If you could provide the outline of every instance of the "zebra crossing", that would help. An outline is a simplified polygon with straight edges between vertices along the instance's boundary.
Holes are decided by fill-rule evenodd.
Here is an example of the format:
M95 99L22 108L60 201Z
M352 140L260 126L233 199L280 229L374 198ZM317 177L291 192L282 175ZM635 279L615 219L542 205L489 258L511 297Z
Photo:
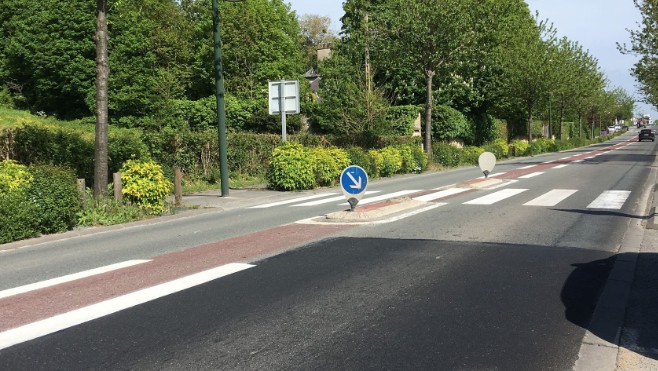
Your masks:
M580 191L575 189L552 189L530 200L520 197L530 189L520 188L505 188L498 190L491 188L485 191L492 191L483 195L483 190L475 191L469 188L450 187L430 190L422 190L414 189L397 191L383 194L379 190L367 191L364 198L358 204L365 205L405 196L417 201L430 202L452 203L456 198L467 194L475 196L471 199L467 200L460 199L454 202L467 205L489 206L515 197L519 198L521 206L536 207L553 207L567 200ZM307 196L271 203L253 206L252 209L262 209L280 206L297 207L310 207L333 203L337 206L348 206L343 195L336 193L325 193ZM622 208L631 195L631 191L621 190L605 190L586 206L586 209L595 209L618 210Z

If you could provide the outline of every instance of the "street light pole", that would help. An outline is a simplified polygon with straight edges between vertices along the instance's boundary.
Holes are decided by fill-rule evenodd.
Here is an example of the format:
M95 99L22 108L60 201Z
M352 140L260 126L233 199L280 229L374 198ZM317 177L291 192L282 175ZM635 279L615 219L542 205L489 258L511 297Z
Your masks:
M227 156L226 119L224 94L224 83L222 61L220 31L219 8L218 0L212 0L213 20L214 51L215 53L214 59L215 69L215 91L217 106L217 118L218 138L221 188L221 196L225 197L229 195L229 182ZM243 0L226 0L232 2L239 2Z

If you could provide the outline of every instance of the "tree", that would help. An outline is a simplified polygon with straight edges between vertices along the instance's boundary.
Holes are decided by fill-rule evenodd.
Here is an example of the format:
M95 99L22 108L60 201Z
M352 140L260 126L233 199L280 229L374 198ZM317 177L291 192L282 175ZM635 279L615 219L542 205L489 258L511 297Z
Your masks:
M307 65L311 68L317 68L317 51L318 47L328 44L334 44L337 40L337 36L330 27L331 25L331 18L317 15L304 14L301 18L299 22L304 46L306 51Z
M94 181L94 197L103 196L106 192L108 181L108 81L109 73L108 50L107 0L97 0L96 19L96 32L95 36L96 46L96 115L95 142Z
M634 3L641 13L642 19L639 30L630 30L631 43L630 48L625 45L617 45L620 52L624 54L636 54L641 57L635 64L631 71L633 75L639 83L639 89L643 94L646 102L658 107L658 43L656 43L656 37L658 34L658 2L654 0L634 0Z
M389 34L391 47L396 49L399 55L407 55L416 70L422 73L425 79L425 131L424 146L429 158L432 158L432 114L434 81L437 76L443 79L459 78L459 66L466 60L475 40L475 33L473 27L475 2L460 0L390 0L385 5L385 12L389 17Z

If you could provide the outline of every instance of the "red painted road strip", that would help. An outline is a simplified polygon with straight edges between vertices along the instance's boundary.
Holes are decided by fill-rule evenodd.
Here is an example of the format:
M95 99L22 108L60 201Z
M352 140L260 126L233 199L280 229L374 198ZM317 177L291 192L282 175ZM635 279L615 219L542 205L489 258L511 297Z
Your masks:
M239 262L247 263L280 253L302 244L313 241L352 227L348 225L321 225L291 224L258 232L155 257L152 261L141 265L110 272L6 298L0 300L0 332L21 326L120 296L230 263Z

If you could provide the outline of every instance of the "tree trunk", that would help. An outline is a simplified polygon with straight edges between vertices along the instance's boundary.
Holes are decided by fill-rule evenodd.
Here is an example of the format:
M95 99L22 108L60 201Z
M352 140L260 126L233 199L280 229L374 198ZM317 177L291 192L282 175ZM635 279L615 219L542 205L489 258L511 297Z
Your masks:
M532 140L532 122L533 124L532 117L532 102L527 102L527 115L528 113L527 119L528 139L529 142L533 141Z
M426 84L427 90L427 94L425 110L425 141L424 145L427 156L430 163L433 162L432 145L432 107L433 103L432 90L432 83L435 72L428 69L425 74L427 79Z
M560 105L560 117L559 122L560 126L559 128L558 137L559 139L563 139L563 131L562 133L563 128L563 124L565 113L565 107L566 105L564 97L562 95Z
M107 5L106 0L97 0L96 35L95 34L96 48L96 116L95 139L94 180L94 196L97 197L106 194L108 181L108 78L109 74L108 51Z

